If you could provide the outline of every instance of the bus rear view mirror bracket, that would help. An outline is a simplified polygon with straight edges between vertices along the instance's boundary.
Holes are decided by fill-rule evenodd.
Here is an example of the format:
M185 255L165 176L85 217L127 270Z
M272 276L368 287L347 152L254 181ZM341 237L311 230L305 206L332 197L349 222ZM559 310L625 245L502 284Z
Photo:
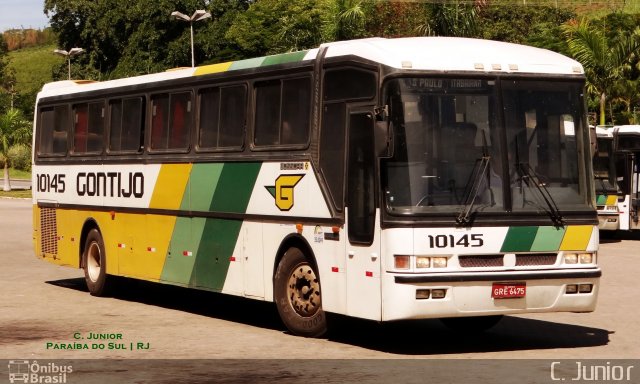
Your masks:
M375 121L375 140L376 152L380 158L389 158L393 156L393 124L387 121Z

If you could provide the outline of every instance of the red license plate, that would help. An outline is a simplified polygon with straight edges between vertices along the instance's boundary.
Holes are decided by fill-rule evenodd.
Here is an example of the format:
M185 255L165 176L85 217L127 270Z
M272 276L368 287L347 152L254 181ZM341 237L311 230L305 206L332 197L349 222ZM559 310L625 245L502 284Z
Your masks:
M526 296L526 283L522 282L517 282L513 283L492 283L492 292L491 297L495 299L517 298L521 298Z

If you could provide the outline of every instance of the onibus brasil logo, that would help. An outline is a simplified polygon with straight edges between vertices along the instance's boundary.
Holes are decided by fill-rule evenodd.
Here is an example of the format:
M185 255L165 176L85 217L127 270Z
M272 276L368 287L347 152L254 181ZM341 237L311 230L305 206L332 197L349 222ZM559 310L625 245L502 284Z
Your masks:
M275 181L275 185L271 186L265 186L268 192L274 197L276 206L282 211L289 211L294 205L294 188L304 176L304 174L293 174L291 175L280 175Z
M48 362L40 365L37 361L21 360L10 360L8 365L9 371L9 379L10 383L20 382L25 383L67 383L67 374L73 373L73 367L70 365L61 365L54 362Z

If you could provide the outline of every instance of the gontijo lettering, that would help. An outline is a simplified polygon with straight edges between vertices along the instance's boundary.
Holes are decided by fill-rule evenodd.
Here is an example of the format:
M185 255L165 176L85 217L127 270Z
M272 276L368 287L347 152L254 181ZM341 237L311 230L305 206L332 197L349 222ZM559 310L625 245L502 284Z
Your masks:
M116 197L123 197L128 198L133 196L135 198L142 198L144 194L144 175L140 172L122 174L121 172L100 172L96 173L92 172L80 172L77 176L77 192L78 196L93 196Z

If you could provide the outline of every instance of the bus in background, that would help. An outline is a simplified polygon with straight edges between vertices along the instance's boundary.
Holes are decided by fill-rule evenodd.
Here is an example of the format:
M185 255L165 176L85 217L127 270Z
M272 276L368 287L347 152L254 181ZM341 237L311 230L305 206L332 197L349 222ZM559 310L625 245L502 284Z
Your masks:
M620 221L620 214L618 204L618 197L620 193L618 186L618 180L616 174L616 157L614 151L613 129L595 126L597 146L594 155L593 169L595 181L596 203L598 213L599 229L606 231L615 231L619 229Z
M450 327L476 331L493 325L504 315L537 312L587 312L595 310L601 272L597 262L599 239L589 135L585 109L583 68L578 62L546 50L507 43L462 38L422 37L395 39L376 38L328 43L311 50L96 83L62 82L45 85L37 99L34 124L33 211L35 254L46 261L82 269L91 295L106 295L116 275L275 302L282 321L292 334L317 337L327 330L326 312L379 321L440 318Z
M640 208L640 189L639 185L640 179L640 125L623 125L613 127L613 132L616 160L616 171L619 190L618 206L620 215L618 230L631 230L640 229L640 220L639 216Z

